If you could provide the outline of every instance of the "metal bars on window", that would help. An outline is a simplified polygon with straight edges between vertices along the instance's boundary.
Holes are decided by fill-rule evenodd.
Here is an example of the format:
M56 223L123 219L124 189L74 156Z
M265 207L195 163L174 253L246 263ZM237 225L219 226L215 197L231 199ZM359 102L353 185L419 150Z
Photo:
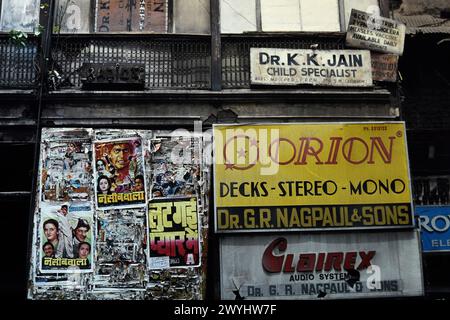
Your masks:
M37 74L36 65L36 61L38 49L37 42L34 38L29 38L24 45L13 43L7 35L0 37L0 88L17 88L24 89L31 88L34 86Z
M211 44L209 36L165 36L143 35L136 36L124 35L71 35L58 35L53 37L51 60L49 64L49 71L56 71L61 77L61 88L80 89L82 84L80 74L85 63L110 63L145 64L145 88L150 89L211 89ZM221 45L222 78L223 88L250 88L250 62L249 58L250 48L255 47L306 49L313 47L324 50L344 49L345 38L341 35L326 36L308 35L256 35L222 36ZM34 66L34 61L38 51L37 46L34 42L28 41L27 46L23 47L12 44L7 37L0 39L0 59L2 67L0 71L0 86L12 88L17 87L32 87L38 74Z
M309 49L313 46L318 49L325 50L329 50L344 49L345 40L344 36L328 37L308 36L291 36L281 36L277 37L273 36L222 36L222 82L223 88L250 88L250 48L275 48L298 49Z
M450 204L449 200L450 196L450 176L428 176L424 177L418 177L413 179L413 197L415 205L446 205Z
M145 64L145 88L154 89L160 88L167 89L210 89L210 66L211 54L209 37L177 38L160 38L141 36L137 37L123 36L116 36L88 37L62 37L57 41L53 39L52 59L49 67L59 72L62 78L62 85L77 88L81 87L80 73L85 63L110 63Z

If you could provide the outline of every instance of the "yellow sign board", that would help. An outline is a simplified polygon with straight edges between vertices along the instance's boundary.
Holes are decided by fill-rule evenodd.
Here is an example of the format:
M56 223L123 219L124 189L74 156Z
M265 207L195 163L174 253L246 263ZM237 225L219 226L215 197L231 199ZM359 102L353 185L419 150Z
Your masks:
M413 227L409 171L404 122L372 122L368 123L322 123L288 124L214 125L215 232L236 232L314 230L332 230Z

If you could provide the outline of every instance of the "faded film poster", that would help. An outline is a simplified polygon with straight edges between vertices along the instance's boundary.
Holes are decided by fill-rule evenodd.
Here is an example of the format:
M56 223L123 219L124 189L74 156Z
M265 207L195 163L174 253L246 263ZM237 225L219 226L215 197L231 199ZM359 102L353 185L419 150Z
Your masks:
M144 168L144 161L142 149L142 139L139 137L134 137L118 140L98 141L94 143L95 165L95 175L96 204L98 209L128 208L133 207L145 206L146 202L146 182Z
M198 215L197 204L197 198L193 197L161 199L155 199L149 202L148 211L148 225L150 246L149 255L149 269L162 269L176 267L192 267L200 265L200 247Z
M94 236L93 235L93 211L90 203L82 202L77 203L42 204L40 211L40 226L39 230L40 248L40 272L45 273L91 272L93 259L92 252Z
M146 267L146 231L145 227L146 215L146 208L131 209L97 210L97 229L96 254L97 256L95 274L95 290L103 290L100 288L144 288L147 280L145 275Z
M97 231L97 251L98 257L97 262L106 263L111 263L117 261L126 261L132 263L145 263L145 225L146 213L145 208L139 208L137 209L128 209L102 210L97 212Z
M187 197L196 195L201 177L201 154L200 145L201 141L199 137L174 135L172 136L162 136L151 140L150 148L151 154L151 171L152 175L151 182L151 198L174 197L184 196Z
M41 172L41 198L43 202L56 201L89 201L91 198L91 190L92 172L91 161L92 157L91 148L91 140L85 136L78 139L43 141L42 153L41 157L42 161Z

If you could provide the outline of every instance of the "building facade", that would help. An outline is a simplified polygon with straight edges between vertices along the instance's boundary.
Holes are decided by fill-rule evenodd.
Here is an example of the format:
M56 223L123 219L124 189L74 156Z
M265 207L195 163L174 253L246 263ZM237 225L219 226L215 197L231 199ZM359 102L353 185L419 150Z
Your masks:
M285 230L246 230L220 229L220 196L227 174L246 183L244 172L228 170L221 177L212 157L218 132L239 126L260 129L292 127L289 132L302 132L312 124L317 126L317 139L336 141L330 128L344 132L354 125L354 141L363 139L364 126L393 127L407 121L400 140L408 136L413 188L409 187L407 156L398 160L405 182L404 196L413 195L417 204L418 183L424 179L447 174L444 160L430 171L422 170L419 153L425 133L437 139L443 133L416 126L424 117L410 112L417 100L416 83L403 74L404 82L397 78L396 65L401 52L394 52L389 60L376 64L374 58L381 49L353 46L347 39L350 19L359 28L357 17L376 25L364 28L381 30L377 23L387 23L390 35L401 34L394 22L380 22L382 18L392 18L396 3L388 1L286 0L281 1L169 0L124 1L118 0L24 1L20 4L7 0L2 0L0 45L1 138L3 151L17 160L6 163L6 185L0 194L4 210L18 213L12 219L29 235L19 240L22 266L7 285L19 295L26 286L29 299L255 299L271 296L283 299L364 298L418 296L424 295L418 231L411 220L402 225L398 217L371 230L375 226L335 231L324 227L310 230L290 226ZM299 268L300 262L283 260L279 275L262 258L272 243L274 258L280 258L288 243L299 252L314 252L325 265L318 272L288 271L290 267ZM366 288L370 264L380 265L390 277L374 281L384 287ZM414 45L422 45L407 32L405 50L399 64L409 73ZM390 163L389 143L373 137L370 154L378 153L380 162ZM125 177L119 176L123 166L115 165L113 151L117 144L130 153L124 160L128 171ZM53 246L54 253L46 256L44 246L52 240L47 222L56 219L59 234ZM341 274L342 288L333 288L320 278L332 273ZM303 64L311 65L309 82L300 82L294 75ZM252 204L242 195L223 203L223 208ZM389 202L381 196L361 200L363 205L383 206ZM304 156L319 161L319 146L311 143ZM103 196L100 188L102 175L109 179L111 193ZM347 74L351 82L331 82L331 68L344 79ZM406 264L413 265L414 274L400 276L399 270ZM89 244L89 252L86 259L78 251L83 241ZM326 174L339 176L339 170L352 171L354 163ZM308 205L330 205L320 196ZM307 290L301 288L307 274L313 275ZM138 194L139 175L144 181L142 200ZM84 224L86 234L82 240L75 234ZM335 252L342 253L330 261L327 269L326 257ZM347 67L364 70L364 75L356 76ZM410 200L401 200L407 205L410 218L413 208ZM350 208L352 199L334 204ZM61 216L64 204L69 208L66 218ZM241 261L250 247L256 250ZM325 69L320 59L335 67ZM20 289L16 283L27 272ZM261 269L259 277L249 278L249 271L258 274ZM62 236L67 217L67 238ZM395 174L389 173L383 178L393 180ZM358 270L357 281L349 270ZM400 252L408 252L411 259L402 256ZM310 239L305 247L303 234ZM367 61L359 50L371 57ZM297 285L302 292L293 293Z

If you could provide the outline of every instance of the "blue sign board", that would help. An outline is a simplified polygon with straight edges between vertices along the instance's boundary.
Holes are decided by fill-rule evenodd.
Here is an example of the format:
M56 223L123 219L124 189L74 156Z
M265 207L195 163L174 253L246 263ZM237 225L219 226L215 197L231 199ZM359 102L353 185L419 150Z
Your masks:
M422 246L423 252L450 251L450 206L415 206L415 213L421 232Z

